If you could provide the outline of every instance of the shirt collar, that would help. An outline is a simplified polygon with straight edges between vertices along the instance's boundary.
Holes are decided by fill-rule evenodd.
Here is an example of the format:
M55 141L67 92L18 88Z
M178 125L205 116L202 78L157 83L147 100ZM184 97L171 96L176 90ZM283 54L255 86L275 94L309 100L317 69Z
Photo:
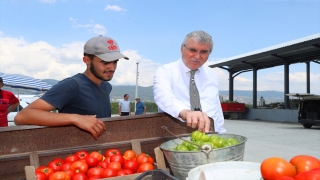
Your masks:
M183 72L187 73L185 74L190 74L190 70L191 71L184 63L182 59L181 58L180 65L179 63L180 68L182 71ZM201 67L203 66L199 67L197 72L195 73L199 72L200 73L202 71L203 67Z

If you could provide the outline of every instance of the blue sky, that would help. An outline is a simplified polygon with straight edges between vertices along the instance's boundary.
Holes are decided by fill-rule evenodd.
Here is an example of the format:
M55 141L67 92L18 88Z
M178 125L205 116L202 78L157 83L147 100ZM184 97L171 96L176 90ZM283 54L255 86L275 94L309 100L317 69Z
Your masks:
M114 38L118 43L122 52L130 57L129 61L123 60L119 62L117 70L111 84L116 85L136 85L136 63L139 62L139 86L151 86L153 81L153 74L156 68L164 64L181 59L180 46L186 34L195 30L203 30L212 35L215 45L207 65L213 64L224 59L315 34L320 33L320 0L163 0L41 0L7 0L0 2L0 72L21 74L41 79L50 78L60 80L85 70L85 66L82 61L83 45L89 39L100 34ZM258 90L272 90L283 91L283 66L258 71ZM305 92L305 64L295 64L290 66L290 92ZM235 90L252 90L252 72L240 74L235 79ZM311 93L320 94L320 64L311 63ZM228 72L215 68L220 84L220 90L228 90Z

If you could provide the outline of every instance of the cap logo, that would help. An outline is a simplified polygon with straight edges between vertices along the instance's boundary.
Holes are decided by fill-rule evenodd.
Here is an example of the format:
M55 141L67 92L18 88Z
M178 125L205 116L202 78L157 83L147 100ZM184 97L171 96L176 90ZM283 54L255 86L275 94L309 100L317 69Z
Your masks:
M117 48L118 47L114 45L114 41L111 39L110 38L107 42L111 45L107 47L109 48L107 49L112 50L116 50Z

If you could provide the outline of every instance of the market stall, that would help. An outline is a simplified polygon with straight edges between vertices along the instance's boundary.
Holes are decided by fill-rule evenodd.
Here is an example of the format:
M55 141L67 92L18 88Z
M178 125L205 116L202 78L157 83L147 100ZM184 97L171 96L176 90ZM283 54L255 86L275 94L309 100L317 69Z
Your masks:
M290 161L282 158L269 157L260 163L248 162L243 161L245 147L246 137L234 134L214 134L212 130L208 133L200 132L186 126L186 124L164 113L142 115L106 118L102 119L107 129L99 139L95 140L89 133L74 126L54 127L28 126L17 126L0 128L0 179L13 180L36 180L35 175L35 170L41 166L45 166L57 158L61 158L65 160L71 155L83 150L90 152L99 151L107 153L111 148L115 148L123 153L129 150L133 150L138 154L142 152L150 155L154 160L154 169L149 171L138 172L128 175L100 179L121 180L147 180L140 177L146 175L153 178L160 177L165 177L169 180L185 179L189 180L210 179L214 176L218 179L236 179L240 176L247 180L261 179L263 177L280 177L284 176L299 177L306 178L308 172L312 176L320 175L320 170L313 171L314 168L320 168L320 161L316 157L296 155ZM300 167L297 166L308 161L311 162L308 166ZM280 171L283 164L289 171ZM188 149L179 149L184 145ZM195 144L198 148L193 150ZM294 166L298 167L296 171Z
M28 126L16 126L0 128L0 179L4 179L8 180L12 179L16 180L25 178L25 166L30 166L30 153L36 151L39 157L40 164L47 164L53 157L58 156L65 157L71 153L81 149L85 149L89 150L96 149L105 150L111 147L116 147L123 150L131 148L130 140L135 139L140 139L142 151L151 155L154 157L154 148L160 145L160 144L173 138L168 132L160 127L164 125L170 127L175 134L180 135L191 133L193 129L187 127L186 124L169 116L164 113L159 113L155 114L151 114L135 116L119 117L115 117L102 119L105 124L107 129L99 139L95 140L89 133L74 126L54 127Z

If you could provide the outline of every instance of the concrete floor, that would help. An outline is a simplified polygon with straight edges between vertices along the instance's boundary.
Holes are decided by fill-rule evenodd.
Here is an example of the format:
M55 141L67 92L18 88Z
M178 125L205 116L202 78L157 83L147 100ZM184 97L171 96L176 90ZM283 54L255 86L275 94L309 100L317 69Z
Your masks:
M301 124L295 123L287 123L265 122L249 120L231 120L225 119L225 127L228 134L235 134L244 136L247 138L247 142L245 144L245 148L244 161L254 162L261 163L265 159L271 157L281 157L289 161L294 156L303 154L306 155L310 155L320 159L320 126L314 126L310 129L304 128Z

